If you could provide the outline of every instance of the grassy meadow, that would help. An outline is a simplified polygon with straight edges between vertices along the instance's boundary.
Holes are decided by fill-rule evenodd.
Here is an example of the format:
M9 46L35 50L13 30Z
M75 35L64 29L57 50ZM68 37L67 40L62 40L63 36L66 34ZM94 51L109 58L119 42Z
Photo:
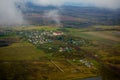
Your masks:
M0 68L1 72L0 75L3 75L4 77L0 77L0 79L5 79L5 78L5 76L7 80L55 80L78 80L84 78L99 76L100 76L99 69L100 65L106 64L110 71L111 70L113 66L114 68L119 69L120 57L120 47L119 43L120 43L119 27L115 27L115 30L113 30L113 27L109 26L104 27L100 27L102 29L98 30L95 29L99 27L100 26L94 26L90 28L63 28L43 26L31 26L29 27L18 27L12 28L12 32L11 35L4 35L0 36L1 41L5 40L5 41L10 43L8 46L0 47L0 63L1 61ZM72 43L69 45L62 42L53 37L54 43L43 44L39 45L39 47L34 44L32 44L26 40L27 39L15 33L22 31L24 32L27 31L31 32L34 31L40 31L42 30L46 30L47 32L50 31L63 32L65 36L67 36L69 36L71 38L83 39L90 41L91 43L92 44L83 46L79 45L75 45L71 46ZM66 46L70 46L70 49L73 50L72 54L68 54L71 52L69 51L62 53L54 52L49 53L46 48L52 47L56 47L52 49L58 49L59 45L63 47ZM81 58L80 56L79 58L73 57L67 58L63 56L59 58L59 56L63 55L75 55L82 54L82 52L85 56L84 60L88 61L92 61L93 67L87 67L84 63L80 62ZM107 74L101 74L108 76L109 74L105 73ZM73 49L74 47L78 49L78 50ZM66 38L63 40L67 40L67 37L64 37ZM53 54L58 56L52 56ZM113 68L113 72L114 74L114 69ZM17 79L16 75L17 76L19 77ZM52 51L56 51L58 50L54 50ZM118 71L115 70L117 73ZM9 73L13 72L12 73L12 74ZM44 48L45 50L42 49ZM60 70L62 69L63 71ZM8 73L3 73L6 72Z
M21 42L19 43L13 43L12 45L5 47L0 48L0 58L1 56L0 60L38 60L41 58L39 57L44 57L45 55L46 54L42 51L35 48L36 47L32 45L32 44L24 42L23 43Z

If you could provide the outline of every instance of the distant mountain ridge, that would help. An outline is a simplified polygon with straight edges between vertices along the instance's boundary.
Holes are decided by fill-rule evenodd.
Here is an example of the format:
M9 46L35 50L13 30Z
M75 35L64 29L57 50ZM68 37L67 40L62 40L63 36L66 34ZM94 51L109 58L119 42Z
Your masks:
M120 25L120 9L112 10L99 8L93 7L80 6L78 6L75 4L70 3L66 4L65 4L59 8L60 7L50 6L39 6L29 2L25 4L26 9L21 9L24 15L25 15L25 19L26 19L31 23L29 24L42 25L51 25L55 24L55 22L49 19L47 20L43 18L44 12L47 11L58 10L60 15L60 22L64 25L62 26L77 27L85 26L96 25ZM34 13L34 17L33 15Z

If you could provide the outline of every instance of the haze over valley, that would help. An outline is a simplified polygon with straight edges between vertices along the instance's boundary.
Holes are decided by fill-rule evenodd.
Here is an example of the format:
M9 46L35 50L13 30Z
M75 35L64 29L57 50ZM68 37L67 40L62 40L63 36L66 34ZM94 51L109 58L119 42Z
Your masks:
M120 0L103 0L105 1L99 0L71 0L73 1L67 0L1 0L0 3L0 80L120 80L120 22Z

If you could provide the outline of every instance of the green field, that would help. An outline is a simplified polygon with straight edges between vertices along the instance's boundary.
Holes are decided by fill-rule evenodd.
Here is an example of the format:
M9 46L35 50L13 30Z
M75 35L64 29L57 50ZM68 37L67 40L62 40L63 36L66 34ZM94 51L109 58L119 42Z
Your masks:
M36 46L31 45L33 44L22 42L24 43L21 42L19 43L13 43L12 45L5 47L0 48L0 60L39 60L40 58L45 56L45 53L43 51L39 50L36 48L34 47Z
M10 45L2 47L0 47L0 60L1 62L0 66L0 70L6 71L8 73L0 73L1 74L8 75L7 78L8 80L12 79L13 80L15 76L19 75L19 79L22 80L50 80L75 80L83 78L91 77L100 76L100 72L99 68L104 64L108 66L111 73L111 65L115 68L119 68L120 58L120 44L119 46L120 40L120 34L118 30L112 30L111 27L105 26L107 27L102 27L100 28L105 29L104 31L98 30L94 30L100 26L94 26L90 28L62 28L42 26L43 27L37 26L38 27L32 26L34 27L18 27L12 28L12 32L9 36L4 34L4 35L0 37L0 40L4 40L9 43L10 43ZM44 31L48 32L52 31L59 32L63 32L64 36L57 37L55 36L47 36L47 38L52 39L52 43L47 43L39 44L39 46L28 41L30 39L27 37L32 36L28 34L34 34L30 32L36 32L35 34L36 34L40 31ZM85 63L80 62L80 60L84 60L88 63L90 62L89 61L93 64L91 68L85 65ZM85 44L84 45L80 45L79 43L75 44L73 44L79 41L80 40L84 40ZM62 51L66 50L66 52L59 52L59 49L64 50ZM26 35L19 35L17 32L22 33ZM12 72L11 70L14 70L13 71L12 76L10 73ZM107 73L103 74L106 75L110 75ZM112 73L114 73L114 69L113 68ZM20 72L22 74L16 74ZM72 42L69 43L69 41L74 41ZM32 35L33 39L34 35ZM67 40L68 42L69 44L67 44ZM63 71L59 70L62 69ZM115 28L118 29L118 28L119 27ZM51 48L51 50L48 49ZM104 68L101 69L104 70ZM18 71L15 70L18 69ZM106 30L109 29L111 30ZM82 57L80 56L83 55ZM53 61L54 63L51 62Z

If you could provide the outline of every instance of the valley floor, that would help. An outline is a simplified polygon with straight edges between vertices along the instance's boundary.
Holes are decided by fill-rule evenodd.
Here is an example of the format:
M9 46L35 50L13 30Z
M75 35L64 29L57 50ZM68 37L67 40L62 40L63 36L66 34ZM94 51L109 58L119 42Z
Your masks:
M80 80L83 78L102 76L97 80L101 79L101 77L107 80L106 78L113 80L113 79L118 80L119 80L119 76L120 66L119 67L120 61L120 47L119 42L120 44L119 26L115 29L111 28L108 27L99 29L95 27L89 28L77 28L79 29L72 28L68 28L46 27L48 26L44 27L36 26L38 27L24 27L22 28L16 27L13 29L5 29L1 30L0 43L1 47L0 48L0 79L13 80ZM95 79L92 80L96 80L96 77ZM109 73L106 72L111 72Z

